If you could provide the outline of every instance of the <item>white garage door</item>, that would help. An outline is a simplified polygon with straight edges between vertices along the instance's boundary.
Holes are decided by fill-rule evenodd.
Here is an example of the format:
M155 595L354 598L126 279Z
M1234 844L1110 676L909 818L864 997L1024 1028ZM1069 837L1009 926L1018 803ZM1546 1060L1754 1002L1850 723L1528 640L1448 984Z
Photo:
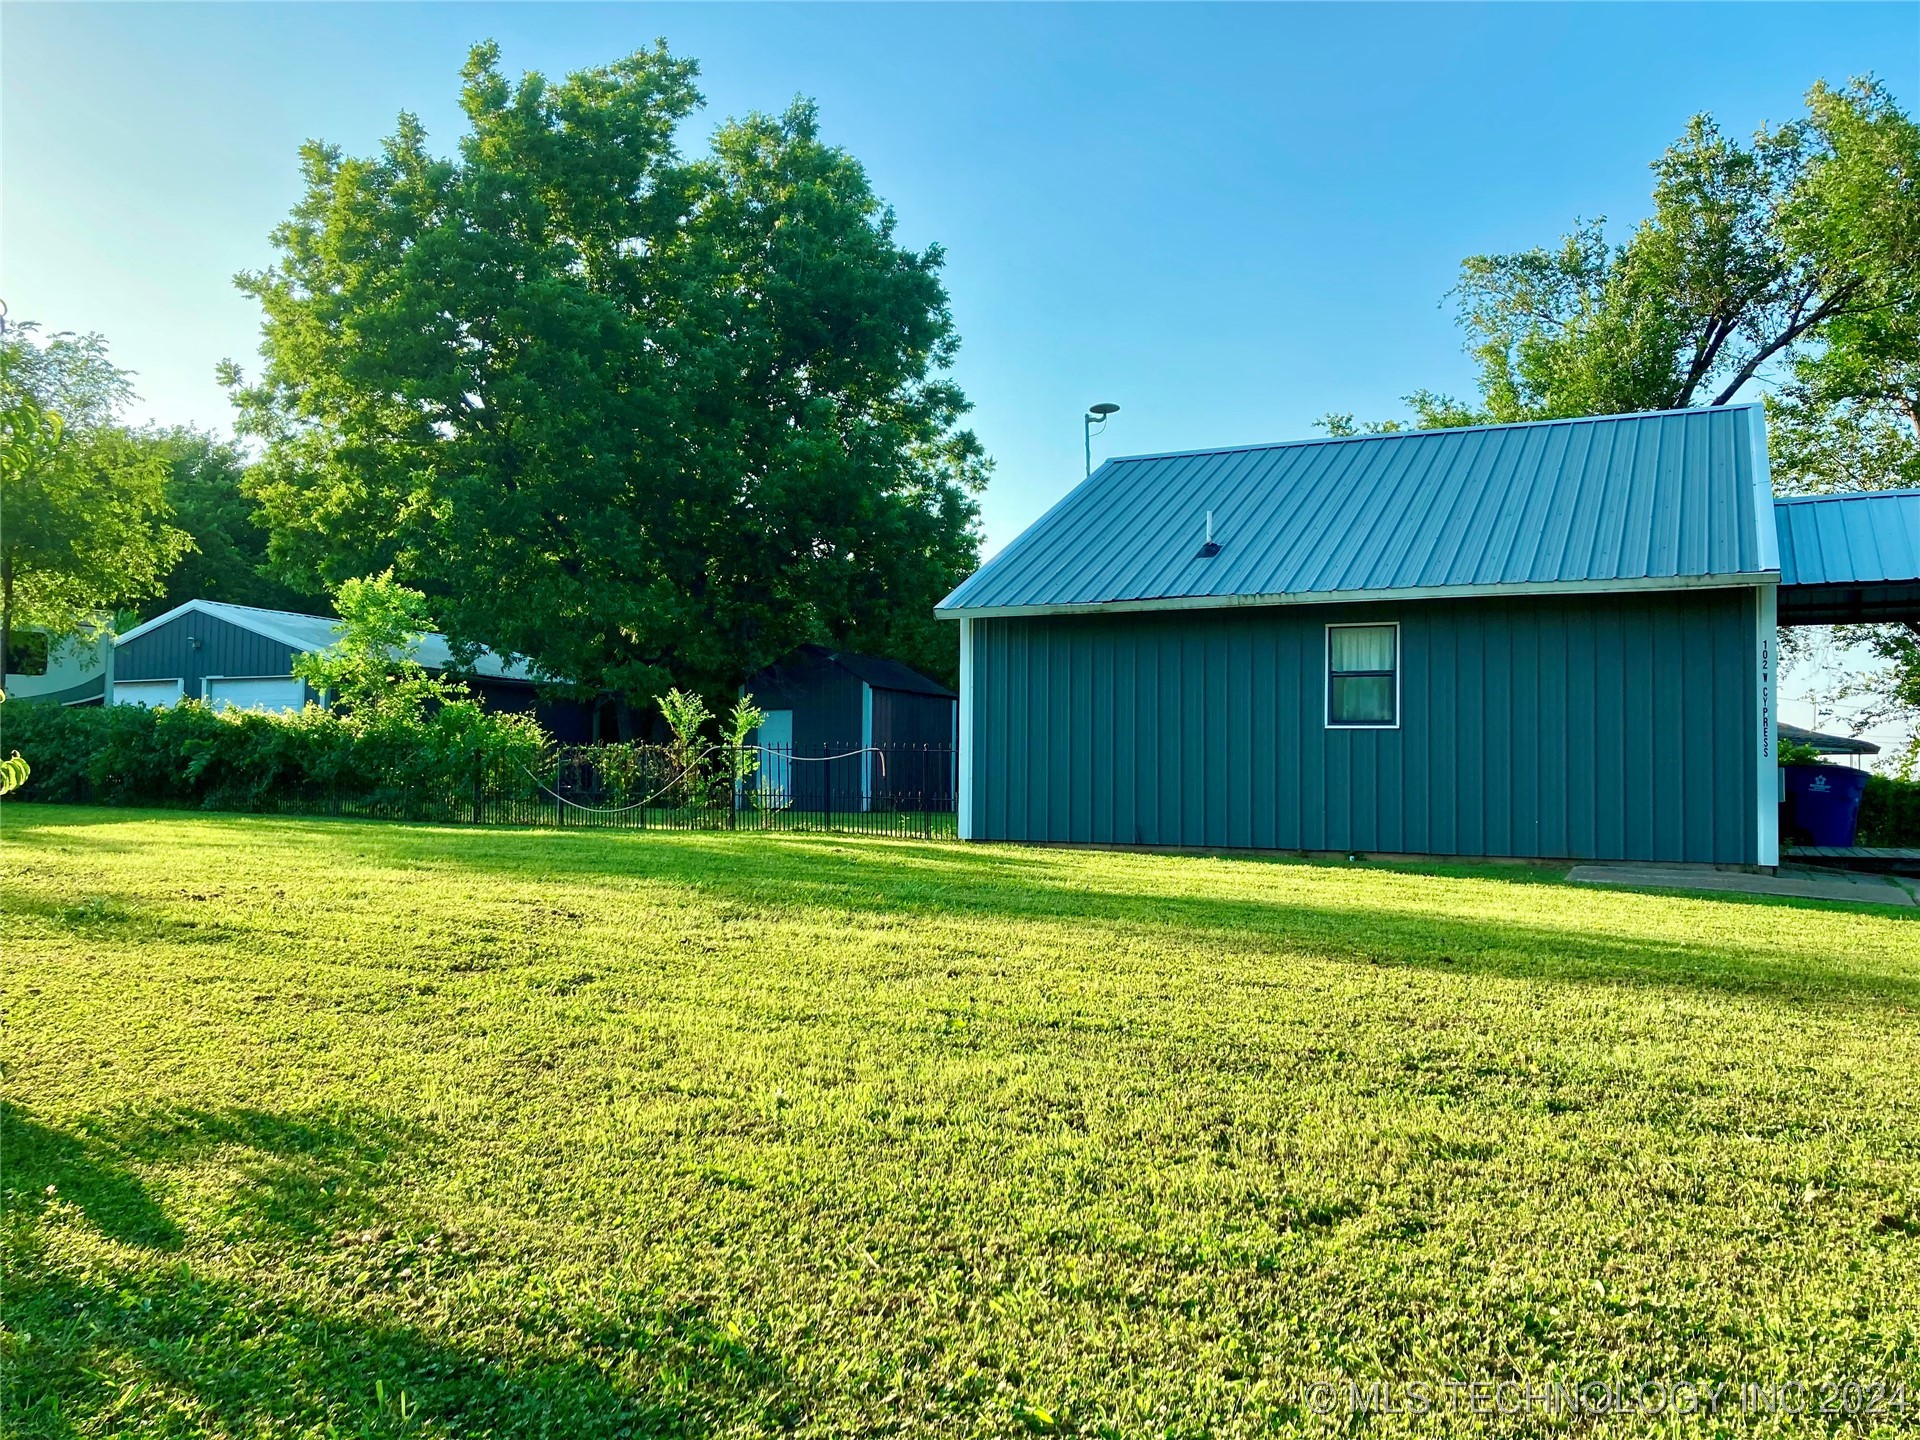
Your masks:
M206 682L206 697L211 708L218 710L229 708L275 712L299 711L305 704L305 683L297 678L281 677L268 678L246 677L242 678L209 678Z
M183 684L181 678L156 680L115 680L112 685L112 701L116 704L131 704L149 708L175 705L182 698Z

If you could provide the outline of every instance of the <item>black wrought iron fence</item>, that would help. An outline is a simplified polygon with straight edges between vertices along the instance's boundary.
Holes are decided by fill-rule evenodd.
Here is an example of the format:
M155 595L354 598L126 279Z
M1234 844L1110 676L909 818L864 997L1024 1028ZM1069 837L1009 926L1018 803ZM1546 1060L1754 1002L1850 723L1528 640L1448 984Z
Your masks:
M385 786L369 790L279 796L267 807L286 813L320 813L458 823L625 829L816 831L934 837L955 835L957 758L952 745L852 745L710 747L689 759L664 746L615 744L562 747L528 763L477 755L462 779Z

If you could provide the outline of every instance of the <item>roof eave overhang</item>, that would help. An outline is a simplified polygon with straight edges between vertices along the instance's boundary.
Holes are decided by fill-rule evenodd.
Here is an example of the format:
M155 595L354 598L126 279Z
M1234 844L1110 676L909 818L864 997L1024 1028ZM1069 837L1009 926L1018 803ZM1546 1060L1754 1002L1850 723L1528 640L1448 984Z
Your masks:
M1736 573L1481 585L1430 586L1377 590L1160 597L1060 604L936 607L935 618L952 620L1051 615L1104 614L1312 605L1363 604L1470 598L1513 598L1537 596L1610 594L1774 586L1781 580L1777 570Z

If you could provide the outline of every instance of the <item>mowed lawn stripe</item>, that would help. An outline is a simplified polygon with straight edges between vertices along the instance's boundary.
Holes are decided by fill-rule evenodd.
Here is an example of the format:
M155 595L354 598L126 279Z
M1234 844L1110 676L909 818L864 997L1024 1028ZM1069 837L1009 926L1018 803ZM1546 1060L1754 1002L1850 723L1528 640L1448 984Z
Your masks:
M1466 1378L1920 1382L1920 927L1891 909L1593 890L1525 867L1403 867L1041 850L815 836L519 832L13 806L4 813L9 1434L1261 1434L1343 1429L1302 1403L1308 1382ZM1539 1421L1502 1415L1372 1416L1367 1433L1537 1433Z

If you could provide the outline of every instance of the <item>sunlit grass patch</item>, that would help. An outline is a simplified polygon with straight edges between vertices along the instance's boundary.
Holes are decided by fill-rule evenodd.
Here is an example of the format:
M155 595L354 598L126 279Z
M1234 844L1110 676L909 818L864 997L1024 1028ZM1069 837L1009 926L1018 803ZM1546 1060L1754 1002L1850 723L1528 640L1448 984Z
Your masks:
M1340 1428L1302 1403L1317 1379L1920 1379L1920 927L1893 910L1592 890L1523 868L1420 869L1037 850L827 837L502 832L14 807L4 817L8 1434L1248 1434ZM1539 1423L1499 1416L1373 1417L1368 1433L1538 1433Z

